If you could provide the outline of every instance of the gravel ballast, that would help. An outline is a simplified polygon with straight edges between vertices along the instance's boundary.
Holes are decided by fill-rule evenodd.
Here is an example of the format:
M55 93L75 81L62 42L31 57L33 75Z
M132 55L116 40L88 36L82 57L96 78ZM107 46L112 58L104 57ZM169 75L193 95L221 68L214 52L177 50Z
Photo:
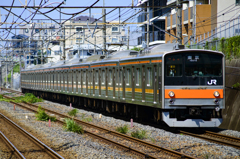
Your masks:
M0 102L0 112L4 114L31 133L47 145L53 149L65 158L140 158L136 156L92 138L86 135L81 135L74 133L64 131L61 125L52 122L50 128L47 122L37 121L34 113L25 110L18 107L17 106L15 112L13 109L13 105L5 102ZM161 146L167 148L188 154L189 155L199 158L239 158L240 154L240 150L231 147L220 145L186 135L176 134L157 128L146 125L135 123L133 128L130 128L131 123L121 120L80 109L77 115L77 118L82 119L90 118L92 119L91 123L114 130L119 126L128 125L130 129L127 135L130 135L132 131L139 130L146 130L148 135L147 139L144 140ZM68 106L47 101L37 104L65 114L71 109ZM219 133L240 137L240 132L229 130L225 130ZM4 152L0 151L0 155Z

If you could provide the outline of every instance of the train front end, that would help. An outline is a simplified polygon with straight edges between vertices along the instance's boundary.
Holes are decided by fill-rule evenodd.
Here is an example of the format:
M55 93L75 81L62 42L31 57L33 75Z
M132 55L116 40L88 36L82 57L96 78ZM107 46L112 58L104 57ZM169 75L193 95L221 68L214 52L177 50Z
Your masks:
M179 50L177 51L170 52L163 55L163 65L162 70L163 74L162 79L163 82L162 87L163 92L162 97L163 101L162 114L163 121L171 127L218 127L222 122L222 111L225 107L225 63L224 54L215 51L203 50Z

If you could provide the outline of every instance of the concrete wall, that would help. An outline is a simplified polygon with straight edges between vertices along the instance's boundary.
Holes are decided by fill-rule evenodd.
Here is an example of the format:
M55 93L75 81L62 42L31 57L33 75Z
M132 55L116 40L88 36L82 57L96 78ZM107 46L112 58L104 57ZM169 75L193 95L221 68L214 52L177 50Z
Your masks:
M223 122L220 126L220 128L236 130L240 131L240 88L236 89L234 89L226 88L226 107L224 111L223 109ZM227 66L235 67L239 67L237 68L231 68L227 67L226 70L226 87L232 87L233 84L240 83L240 59L236 60L232 60L229 62L228 60L226 63Z

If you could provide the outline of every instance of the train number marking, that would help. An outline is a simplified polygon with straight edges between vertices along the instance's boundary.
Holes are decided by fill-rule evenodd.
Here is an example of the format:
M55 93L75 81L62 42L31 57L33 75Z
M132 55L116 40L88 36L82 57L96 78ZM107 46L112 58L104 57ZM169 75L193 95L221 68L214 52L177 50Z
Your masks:
M212 84L216 85L217 84L217 80L216 79L212 79L210 83L209 80L207 84L210 85L214 85Z

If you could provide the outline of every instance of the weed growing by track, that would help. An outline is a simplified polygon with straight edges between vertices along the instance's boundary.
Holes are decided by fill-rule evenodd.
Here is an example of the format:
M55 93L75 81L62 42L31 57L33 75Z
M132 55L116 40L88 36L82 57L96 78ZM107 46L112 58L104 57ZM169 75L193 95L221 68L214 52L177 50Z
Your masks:
M83 128L81 127L83 126L78 125L74 120L67 118L65 118L65 126L64 124L63 129L67 131L71 131L79 134L83 134L84 132Z
M37 114L35 115L37 119L37 120L44 121L49 121L49 119L52 121L56 121L56 117L49 116L42 108L43 107L39 106L37 112Z
M132 131L131 136L139 139L143 139L147 138L147 131L145 130L140 130L142 131L137 130L133 132Z
M25 102L31 103L42 102L43 100L42 98L38 98L32 94L31 93L27 93L23 96L16 97L12 97L12 99L5 98L4 99L2 95L0 95L0 101L10 102L12 101L16 103L20 103L24 102L27 103ZM3 94L6 95L8 94Z
M72 110L68 112L68 116L69 115L73 117L77 116L76 115L79 111L75 108L73 109Z
M125 134L127 133L129 129L127 125L125 125L121 127L117 127L116 130L117 132Z

